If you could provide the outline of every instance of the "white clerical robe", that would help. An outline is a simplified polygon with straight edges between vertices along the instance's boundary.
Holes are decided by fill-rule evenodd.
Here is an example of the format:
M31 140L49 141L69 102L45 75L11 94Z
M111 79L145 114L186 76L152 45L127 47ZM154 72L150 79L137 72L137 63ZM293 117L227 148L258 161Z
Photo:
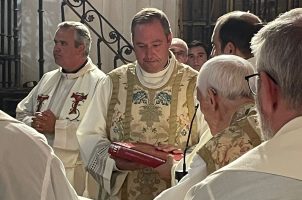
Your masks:
M7 200L44 200L74 200L78 199L77 195L65 176L65 172L63 164L55 154L50 146L48 145L45 137L30 127L0 111L0 127L1 131L0 138L0 199Z
M186 195L185 199L198 199L225 200L230 199L234 200L245 199L300 199L302 195L302 162L301 158L302 146L302 117L297 117L287 123L275 134L273 138L263 143L247 153L235 161L215 172L199 183L192 187Z
M37 110L42 111L49 109L54 113L57 119L55 125L55 132L53 136L48 134L45 135L53 147L57 156L61 159L64 165L68 179L75 188L78 194L82 195L85 189L86 181L86 175L83 163L80 157L78 140L76 136L76 130L85 113L88 106L95 92L96 86L107 76L94 65L89 57L85 66L75 73L63 73L61 68L49 72L43 75L43 76L36 87L32 89L28 96L19 103L16 110L16 117L27 124L31 125L33 115Z

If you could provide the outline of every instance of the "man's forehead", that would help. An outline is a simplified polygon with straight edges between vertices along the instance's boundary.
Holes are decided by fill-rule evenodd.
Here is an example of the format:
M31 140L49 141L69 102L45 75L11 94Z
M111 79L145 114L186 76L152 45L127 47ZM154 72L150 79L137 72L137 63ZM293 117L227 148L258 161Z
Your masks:
M197 52L195 53L203 52L204 54L205 50L204 47L200 46L193 46L195 47L191 47L189 50L189 52Z
M185 51L185 48L181 45L176 44L178 45L173 44L175 45L171 45L170 48L171 50L176 51Z

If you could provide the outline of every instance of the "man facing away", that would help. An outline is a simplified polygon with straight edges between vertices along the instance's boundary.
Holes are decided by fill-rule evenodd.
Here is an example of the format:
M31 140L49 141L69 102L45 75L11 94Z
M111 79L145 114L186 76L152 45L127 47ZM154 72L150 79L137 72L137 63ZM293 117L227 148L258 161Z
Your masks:
M212 36L212 42L213 48L211 54L212 57L223 54L232 55L236 55L248 60L251 64L255 65L255 61L251 51L250 44L251 39L255 33L257 33L262 26L261 21L257 16L253 14L248 12L238 11L234 11L219 17L214 28ZM186 166L190 166L190 164L197 151L203 146L205 145L208 140L212 137L211 131L207 130L201 137L198 144L190 154L186 156ZM173 168L176 173L183 170L183 160L177 163ZM172 173L172 185L178 184L175 178L175 173ZM241 34L244 33L244 36Z
M267 140L232 163L209 176L203 181L192 187L187 194L185 199L213 199L217 200L222 199L226 200L233 199L300 199L302 195L302 163L300 158L302 150L302 128L301 124L302 120L302 96L301 94L302 82L301 76L302 72L302 62L301 58L302 52L302 8L297 8L282 14L259 31L252 39L251 46L256 59L256 73L245 77L251 89L256 96L257 109L259 110L259 115L262 132Z
M85 187L86 174L81 157L80 157L78 141L76 135L76 130L91 100L97 85L106 75L94 65L90 59L89 54L91 43L91 37L88 29L83 24L78 22L67 21L59 24L54 39L55 47L54 45L53 53L56 64L60 66L58 69L45 73L35 88L33 88L29 95L20 102L17 107L16 112L17 119L21 120L46 136L50 145L54 148L55 153L62 161L65 167L67 176L69 180L79 195L83 194Z
M147 8L140 11L134 16L131 26L132 40L137 61L120 67L110 72L105 84L99 85L95 96L77 132L81 148L89 171L100 184L100 192L99 199L116 199L131 200L152 199L162 191L170 186L170 169L156 169L166 171L167 177L160 176L156 170L124 159L111 158L108 153L109 146L113 141L143 142L155 145L163 145L183 149L185 148L190 123L193 116L195 103L194 98L197 72L188 66L177 62L173 54L169 50L172 38L169 21L163 11L153 8ZM196 130L200 130L201 120L194 120L191 138L189 142L190 146L196 144L199 136Z
M229 54L236 55L248 60L254 65L253 56L250 46L251 39L263 26L259 17L251 13L242 11L234 11L229 13L228 13L219 17L215 25L211 39L212 45L212 50L211 55L212 57L223 54Z
M211 59L204 64L199 73L197 80L197 97L200 103L200 108L209 126L212 138L197 150L189 169L188 174L175 186L161 193L156 199L183 199L189 188L202 180L208 175L233 161L248 151L261 143L259 130L257 129L258 124L256 120L256 112L254 106L254 100L253 96L245 82L244 76L251 74L254 71L252 65L244 59L237 56L229 55L221 55Z
M170 47L170 51L172 51L175 56L176 60L177 60L181 63L187 63L188 57L188 48L187 43L183 40L179 38L173 38Z
M0 110L0 127L1 131L0 138L0 199L15 200L23 199L24 200L54 200L74 200L78 199L77 195L65 176L65 171L62 163L54 153L51 147L48 145L45 137L32 128L6 114Z

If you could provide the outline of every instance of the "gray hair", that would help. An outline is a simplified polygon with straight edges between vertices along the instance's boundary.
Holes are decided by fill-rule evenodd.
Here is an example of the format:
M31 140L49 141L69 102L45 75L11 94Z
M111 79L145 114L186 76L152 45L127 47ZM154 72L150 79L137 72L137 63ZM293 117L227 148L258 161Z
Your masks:
M168 36L171 32L170 24L168 18L164 12L156 8L144 8L135 15L132 21L131 25L131 29L132 37L134 36L134 30L136 25L141 24L150 23L154 21L155 20L159 20L164 30L165 35Z
M183 46L181 47L185 48L186 52L185 52L187 56L188 54L188 47L187 43L183 40L179 38L172 38L171 46L175 46L173 45L178 46Z
M257 69L258 72L264 71L273 78L280 88L283 97L292 109L299 109L302 105L302 91L301 93L302 85L302 8L297 8L283 14L273 21L269 23L254 36L251 43L252 51L256 57Z
M254 98L244 77L253 73L253 66L246 60L238 56L232 55L219 55L209 60L204 64L199 73L197 80L197 86L202 95L206 96L206 93L208 89L212 88L220 95L230 100L234 100L239 97L246 97L252 99Z
M88 56L90 51L91 43L91 36L89 31L87 27L83 24L79 22L71 21L65 21L58 24L58 29L64 28L68 29L71 28L75 30L75 47L77 47L82 44L83 44L85 48L84 52L84 56Z

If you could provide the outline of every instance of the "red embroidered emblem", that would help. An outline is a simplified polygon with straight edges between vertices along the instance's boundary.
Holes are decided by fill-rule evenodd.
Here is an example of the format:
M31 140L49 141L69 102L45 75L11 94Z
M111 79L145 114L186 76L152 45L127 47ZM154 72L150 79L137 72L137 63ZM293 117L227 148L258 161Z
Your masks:
M80 101L84 102L85 99L86 101L88 94L86 95L83 94L85 93L80 93L76 92L78 93L73 93L71 97L72 98L74 98L73 102L72 107L70 110L69 114L77 114L78 109L76 108L80 105L79 103Z
M47 95L45 95L41 94L43 95L38 95L37 99L38 103L37 107L36 112L40 112L41 110L42 105L44 101L48 99L50 97Z

